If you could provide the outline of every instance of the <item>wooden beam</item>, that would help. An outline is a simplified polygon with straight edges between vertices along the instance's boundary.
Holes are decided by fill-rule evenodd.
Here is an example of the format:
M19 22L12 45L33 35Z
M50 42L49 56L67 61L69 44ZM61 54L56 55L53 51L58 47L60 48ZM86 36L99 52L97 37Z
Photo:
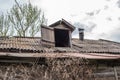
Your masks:
M117 71L115 66L114 68L115 80L118 80L118 76Z
M98 78L103 77L114 77L114 72L113 71L111 72L105 72L97 73L93 73L94 78L95 77L100 77Z
M66 52L62 53L63 52L59 53L7 53L3 52L3 54L1 51L0 55L1 57L4 56L17 57L29 57L27 58L31 57L35 58L40 57L49 57L56 58L69 57L83 58L87 59L98 60L115 60L120 59L120 55L110 55L108 54L104 56L105 55L100 55L94 54L96 55L91 54L93 55L86 53L87 54L83 53L73 53L75 52L71 53L64 53Z

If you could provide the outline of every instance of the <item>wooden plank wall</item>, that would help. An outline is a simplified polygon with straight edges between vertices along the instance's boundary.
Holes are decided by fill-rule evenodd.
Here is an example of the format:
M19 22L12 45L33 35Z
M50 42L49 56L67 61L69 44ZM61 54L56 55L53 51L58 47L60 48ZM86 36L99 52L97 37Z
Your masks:
M49 46L55 46L54 41L55 43L54 36L54 29L52 29L48 27L42 27L41 29L42 41L43 46L46 46L44 45Z
M111 67L103 66L105 67L101 66L100 67L99 66L93 74L93 78L96 80L120 80L120 66Z
M57 29L69 30L70 32L70 29L65 25L61 24L54 27Z

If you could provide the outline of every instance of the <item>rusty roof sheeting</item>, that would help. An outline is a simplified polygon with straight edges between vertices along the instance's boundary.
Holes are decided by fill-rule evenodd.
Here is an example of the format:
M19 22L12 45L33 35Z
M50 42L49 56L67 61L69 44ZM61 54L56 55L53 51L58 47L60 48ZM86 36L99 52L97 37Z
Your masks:
M84 54L82 53L46 53L42 54L38 53L35 54L31 53L22 53L22 55L19 53L0 53L0 56L13 57L26 57L30 58L31 57L35 58L44 57L48 57L57 58L70 57L68 58L73 57L71 58L75 57L87 59L96 59L105 60L109 60L114 59L112 60L116 59L120 59L120 55L117 55L113 54L115 55L111 54L105 54L107 53L103 54L89 53Z
M86 40L82 41L77 39L73 39L72 41L73 45L73 49L74 48L80 51L80 52L93 53L118 53L119 55L120 51L120 43L115 42L111 41L103 40Z
M42 53L112 53L112 54L114 53L119 54L120 52L120 43L115 42L111 41L103 40L85 40L81 41L78 39L72 39L72 46L73 44L72 48L66 47L44 47L41 45L41 41L40 37L5 37L7 38L3 37L0 37L0 49L11 49L26 50L32 50L33 52L38 51Z

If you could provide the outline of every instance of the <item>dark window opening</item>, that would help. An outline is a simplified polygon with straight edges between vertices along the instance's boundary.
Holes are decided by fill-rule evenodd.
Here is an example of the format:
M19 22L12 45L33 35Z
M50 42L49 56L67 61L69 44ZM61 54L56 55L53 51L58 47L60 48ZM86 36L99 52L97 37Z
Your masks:
M54 29L55 35L55 47L70 47L70 43L69 32L68 30L56 29Z

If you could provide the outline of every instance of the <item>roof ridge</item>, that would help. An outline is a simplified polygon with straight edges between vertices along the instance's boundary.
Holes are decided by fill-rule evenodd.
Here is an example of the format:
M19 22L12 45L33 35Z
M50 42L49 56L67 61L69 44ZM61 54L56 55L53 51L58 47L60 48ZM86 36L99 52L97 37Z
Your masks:
M66 25L66 27L67 25L69 29L70 28L73 32L75 28L76 27L64 19L62 17L62 20L60 20L48 26L51 27L56 27L54 26L62 23Z
M120 42L113 41L104 39L99 39L99 41L102 41L111 42L115 43L120 44Z
M40 37L31 37L25 36L27 37L16 36L12 36L15 38L42 38Z
M75 29L74 25L73 25L64 19L62 17L62 21L63 21L69 25L74 29Z

